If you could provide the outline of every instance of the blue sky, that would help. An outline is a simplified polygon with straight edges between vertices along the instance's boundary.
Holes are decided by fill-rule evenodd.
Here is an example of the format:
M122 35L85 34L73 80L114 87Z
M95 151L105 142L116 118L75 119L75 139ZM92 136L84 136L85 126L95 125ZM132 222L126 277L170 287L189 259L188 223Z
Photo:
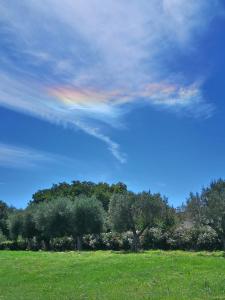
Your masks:
M213 179L225 176L225 92L224 88L225 68L224 52L225 44L225 6L222 0L151 0L107 0L69 0L61 1L9 0L0 2L0 198L17 207L24 207L37 189L45 188L62 181L83 180L114 182L124 181L132 191L146 190L159 191L168 197L171 204L178 206L186 199L190 191L198 191Z

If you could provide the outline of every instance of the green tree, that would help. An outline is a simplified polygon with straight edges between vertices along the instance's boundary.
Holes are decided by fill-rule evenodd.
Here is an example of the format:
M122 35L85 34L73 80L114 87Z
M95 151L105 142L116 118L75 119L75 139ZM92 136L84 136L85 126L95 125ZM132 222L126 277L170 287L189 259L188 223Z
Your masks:
M225 248L225 181L221 179L212 182L208 188L203 189L201 197L204 204L205 209L204 214L207 220L207 222L210 226L216 230L221 239L223 247L224 250Z
M140 237L144 232L148 228L149 228L155 224L161 219L163 212L163 208L166 204L159 194L153 194L144 192L137 195L130 193L116 194L112 196L109 207L109 211L110 219L112 223L114 230L120 232L128 231L132 231L133 235L133 250L138 251L140 247Z
M191 217L194 223L200 226L208 225L212 227L217 233L222 242L223 249L225 249L225 180L220 179L212 182L209 187L203 188L201 194L191 195L187 202L186 211Z
M72 236L77 240L77 249L82 251L82 238L84 234L96 234L101 232L103 228L104 220L104 211L101 203L94 197L89 198L90 197L82 196L75 198L71 206L70 228Z
M102 182L98 183L97 184L89 181L84 181L82 182L78 181L74 181L70 184L63 182L58 184L54 184L51 188L47 189L40 190L33 194L32 199L30 202L30 205L45 202L53 201L59 197L64 198L68 198L74 199L74 198L82 195L88 197L95 196L102 204L104 209L108 212L108 209L110 198L114 193L122 193L127 191L126 185L120 182L115 184L110 185L106 183Z
M22 235L23 221L22 215L23 213L21 209L20 211L16 211L10 214L8 220L9 235L11 239L16 241L18 239L19 235Z
M203 200L201 195L198 193L195 194L191 193L188 199L187 198L187 202L185 210L185 214L186 218L192 220L195 226L201 226L201 225L206 223L205 216L205 204Z
M66 198L58 198L53 201L40 203L33 208L34 212L34 216L33 216L35 224L35 228L36 228L39 234L39 238L45 241L47 247L48 247L50 238L56 237L60 237L65 236L69 234L69 222L70 212L69 208L70 200Z
M8 232L7 221L9 212L9 208L6 203L0 200L0 231L4 234L2 235L8 236Z
M32 210L28 209L24 211L21 217L22 217L22 237L27 239L29 240L38 235L38 232L35 225L34 216L34 212Z

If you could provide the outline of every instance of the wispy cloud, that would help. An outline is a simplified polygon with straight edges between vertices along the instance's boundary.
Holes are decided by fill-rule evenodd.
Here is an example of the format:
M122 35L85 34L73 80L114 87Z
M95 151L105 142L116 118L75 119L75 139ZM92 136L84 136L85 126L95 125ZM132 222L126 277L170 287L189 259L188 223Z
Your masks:
M43 166L61 165L72 166L77 165L78 162L68 157L49 152L41 151L28 147L9 144L3 143L0 142L0 166L4 167L17 168L29 168ZM5 182L0 182L1 185Z
M14 146L12 145L4 144L0 143L0 166L3 166L17 168L23 168L32 167L36 166L41 163L52 162L55 160L54 155L50 155L49 153L40 152L33 149Z
M165 62L165 58L176 53L185 53L193 50L196 40L206 29L212 19L220 10L219 0L189 0L160 0L120 1L110 0L106 2L101 0L67 0L63 1L49 0L43 1L25 0L21 3L1 2L0 55L1 72L0 79L0 105L26 113L59 124L76 127L104 142L115 157L122 163L126 161L126 157L120 150L120 146L105 133L106 126L117 128L122 125L122 116L133 108L136 103L141 101L149 105L177 112L184 112L197 117L208 117L212 115L213 105L204 100L201 83L197 75L190 78L180 71L181 75L171 73L169 66Z

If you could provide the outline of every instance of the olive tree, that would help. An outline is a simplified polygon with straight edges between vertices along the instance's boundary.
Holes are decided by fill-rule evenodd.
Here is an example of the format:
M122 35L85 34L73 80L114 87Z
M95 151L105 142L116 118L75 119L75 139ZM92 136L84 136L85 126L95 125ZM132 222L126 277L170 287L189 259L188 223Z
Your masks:
M23 215L22 211L15 211L9 215L8 222L9 235L11 239L16 241L21 234L22 236L23 220L22 215Z
M7 221L9 213L9 208L6 203L0 200L0 230L5 237L6 235L7 237L8 233Z
M153 194L144 192L136 195L132 193L116 194L112 196L109 207L109 214L112 225L114 230L119 232L130 231L133 233L133 251L138 251L140 247L140 238L146 229L154 225L160 218L162 214L163 208L165 204L163 200L159 194Z
M38 231L36 228L34 217L34 211L30 209L26 209L23 213L21 217L22 217L22 237L28 239L28 241L34 237L38 235Z
M94 197L81 196L75 199L71 205L70 214L71 212L70 221L70 230L72 235L77 241L77 249L82 251L82 236L85 234L96 233L96 234L101 232L103 228L104 218L104 212L102 204Z
M195 195L191 194L190 198L188 199L186 209L187 213L190 213L190 218L194 221L195 225L204 226L208 225L214 229L217 233L222 243L223 250L225 247L225 181L221 179L211 182L210 186L206 188L203 188L201 193ZM195 221L198 220L198 222Z
M43 202L35 205L33 209L34 213L33 219L34 217L35 227L38 232L38 237L43 240L44 240L48 248L49 240L54 237L60 237L64 236L69 235L69 231L70 205L70 200L67 198L58 198L48 202Z

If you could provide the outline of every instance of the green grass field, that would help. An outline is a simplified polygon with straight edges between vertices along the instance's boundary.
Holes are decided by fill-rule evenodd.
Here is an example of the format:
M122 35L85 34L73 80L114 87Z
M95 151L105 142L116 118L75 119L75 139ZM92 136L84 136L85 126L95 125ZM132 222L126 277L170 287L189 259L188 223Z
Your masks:
M221 253L190 253L178 251L169 252L157 251L150 251L138 254L126 254L98 251L100 252L84 252L80 253L72 252L59 253L41 252L0 251L0 299L19 299L23 300L42 299L130 299L180 299L202 299L225 299L225 259Z

